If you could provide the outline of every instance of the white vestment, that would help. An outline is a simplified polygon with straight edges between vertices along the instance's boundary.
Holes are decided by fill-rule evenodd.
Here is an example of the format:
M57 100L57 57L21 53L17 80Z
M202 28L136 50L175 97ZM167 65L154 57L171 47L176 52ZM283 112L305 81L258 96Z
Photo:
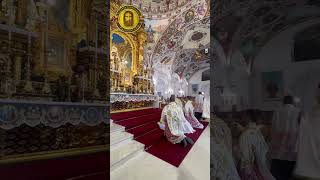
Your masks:
M271 153L272 159L284 160L291 161L295 161L296 159L297 149L297 145L299 126L299 116L301 111L297 108L292 105L288 104L289 105L285 105L277 111L274 114L272 125L272 129L271 133L272 137L271 146Z
M240 180L236 167L233 160L232 153L232 143L231 132L229 128L226 123L222 120L218 118L215 118L212 126L211 133L212 136L211 141L211 146L213 147L211 150L211 157L210 155L212 165L211 170L210 176L214 179L221 180Z
M201 112L199 113L203 112L203 108L204 96L201 94L200 94L196 96L195 101L195 110L193 111L197 112Z
M320 105L319 107L314 108L311 112L307 114L305 118L301 121L299 143L298 150L297 163L295 173L296 175L308 178L316 179L320 179L320 132L319 134L320 126Z
M206 119L210 119L210 97L211 96L207 97L204 99L203 108L203 112L202 117Z
M192 126L192 127L202 129L204 128L203 123L202 125L194 115L194 108L191 101L187 101L187 103L185 105L185 116L186 118Z
M171 103L164 107L164 108L161 115L161 119L159 124L163 125L164 127L164 133L166 137L168 140L169 141L174 144L179 143L185 138L184 132L182 131L184 122L183 121L179 116L179 109L180 109L175 102L171 102Z
M176 98L175 103L176 101L177 105L181 107L182 108L183 108L183 104L181 100L178 98Z
M173 107L175 108L177 113L177 117L181 122L180 130L186 134L194 133L195 131L185 117L184 114L183 110L179 103L175 102L174 102L170 103L170 104L174 103L175 105L176 106L171 106L169 107ZM161 120L158 124L161 129L164 130L165 128L165 123Z
M250 123L248 127L241 135L239 140L240 154L241 154L240 161L240 168L239 170L241 178L245 179L256 180L275 180L275 179L270 172L267 165L267 160L266 158L268 150L268 146L264 139L263 135L258 128L255 123Z

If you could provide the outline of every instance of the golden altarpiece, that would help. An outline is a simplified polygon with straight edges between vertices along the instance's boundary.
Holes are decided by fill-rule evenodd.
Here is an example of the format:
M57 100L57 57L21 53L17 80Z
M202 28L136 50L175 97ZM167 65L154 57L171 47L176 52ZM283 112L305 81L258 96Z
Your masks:
M140 20L143 22L140 28L132 32L128 32L124 31L117 26L119 11L124 5L115 1L111 1L110 20L111 25L110 38L110 68L111 104L111 111L116 111L127 110L137 108L143 108L152 106L156 98L154 95L154 88L152 78L152 69L146 67L144 60L144 49L147 36L144 27L143 16ZM123 16L133 16L129 13Z
M20 0L15 3L11 0L2 0L0 6L0 117L0 163L4 163L79 154L101 151L107 151L108 139L107 135L109 110L106 106L109 99L109 64L107 60L109 55L107 39L109 34L106 21L110 18L107 12L107 5L104 1L94 0L58 0L53 4L30 0Z

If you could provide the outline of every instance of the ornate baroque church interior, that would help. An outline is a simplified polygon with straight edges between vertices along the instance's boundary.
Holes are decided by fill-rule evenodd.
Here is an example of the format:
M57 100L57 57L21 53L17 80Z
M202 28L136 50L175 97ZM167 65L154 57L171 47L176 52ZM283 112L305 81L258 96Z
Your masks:
M319 128L320 80L319 27L320 3L316 0L240 0L211 0L211 9L211 53L212 69L213 73L211 87L212 104L211 133L211 174L212 179L255 180L271 180L320 179L319 168Z
M201 97L210 101L210 14L209 1L203 0L181 1L115 0L110 3L110 23L111 28L110 35L110 101L111 105L110 144L110 176L112 180L157 179L166 179L170 180L181 179L210 179L210 136L208 124L210 117L210 106L207 111L209 115L204 118L200 117L200 122L194 117L199 128L194 128L189 123L191 130L185 133L194 143L184 146L170 143L165 136L166 132L159 124L164 119L166 107L172 104L171 97L175 95L177 103L181 103L182 117L186 120L184 113L187 102L191 103L201 93ZM133 6L140 11L143 18L141 28L133 32L126 32L119 27L119 19L121 8L128 5ZM135 16L128 14L130 18Z
M54 179L82 179L86 177L90 179L104 179L109 176L106 169L109 159L108 153L109 147L109 110L108 106L109 98L109 70L108 56L109 48L107 40L109 32L107 27L108 17L107 4L102 0L2 0L0 6L0 149L1 179L8 180L19 180L24 179L33 180Z
M180 180L307 180L320 179L320 139L318 131L320 127L320 60L320 4L318 0L106 0L0 0L0 178L6 180L139 180L151 179Z

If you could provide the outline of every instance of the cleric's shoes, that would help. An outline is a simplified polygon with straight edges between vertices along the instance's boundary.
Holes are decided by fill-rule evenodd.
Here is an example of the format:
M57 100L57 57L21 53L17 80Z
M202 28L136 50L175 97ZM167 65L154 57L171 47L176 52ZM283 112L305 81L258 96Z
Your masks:
M186 147L188 143L187 142L186 138L185 138L181 141L181 145L184 147Z
M187 137L185 139L189 144L193 145L194 143L194 142L191 138Z

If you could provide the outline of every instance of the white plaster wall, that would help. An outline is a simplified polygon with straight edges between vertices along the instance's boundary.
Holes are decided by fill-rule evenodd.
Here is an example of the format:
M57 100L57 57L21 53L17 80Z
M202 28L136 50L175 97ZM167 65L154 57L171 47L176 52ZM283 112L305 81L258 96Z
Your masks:
M214 70L213 85L213 90L211 91L213 95L213 105L219 107L219 111L223 111L227 112L232 110L232 105L224 105L222 101L221 94L220 90L215 87L230 87L231 91L236 95L237 99L236 107L237 105L237 110L241 110L246 109L249 105L249 77L244 62L244 58L239 51L235 51L231 57L231 64L228 65L223 63L214 63L213 72Z
M199 91L204 92L206 96L210 94L210 81L202 81L202 73L207 70L209 69L207 68L202 70L201 70L196 73L189 79L187 89L187 95L190 96L195 96L199 93L195 93L195 95L192 90L192 84L199 84Z
M261 72L266 72L278 70L283 71L284 87L285 87L284 91L289 93L302 99L302 103L303 109L307 111L315 102L314 100L316 84L320 82L320 59L318 60L301 62L292 62L292 57L293 39L296 32L300 31L309 26L320 23L320 19L316 19L302 23L296 26L286 30L277 35L262 48L255 60L254 69L251 85L251 100L252 106L258 107L264 110L275 110L282 102L269 102L262 99L262 91Z

